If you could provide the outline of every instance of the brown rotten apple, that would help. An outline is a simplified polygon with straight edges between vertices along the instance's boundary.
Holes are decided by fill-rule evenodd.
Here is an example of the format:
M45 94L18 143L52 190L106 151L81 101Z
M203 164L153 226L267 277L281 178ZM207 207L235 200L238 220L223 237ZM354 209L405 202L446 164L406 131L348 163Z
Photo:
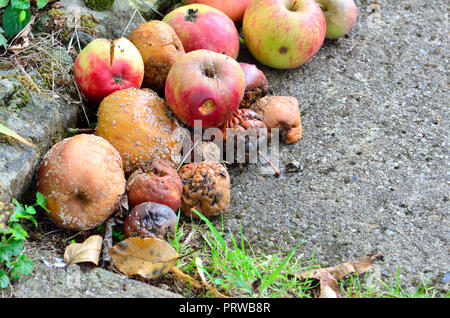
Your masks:
M178 58L185 53L182 43L175 32L169 24L157 20L153 20L139 26L132 32L128 38L136 47L139 51L143 59L145 67L144 83L145 87L151 88L159 93L163 93L166 79L171 67Z
M286 130L286 135L284 140L286 144L290 144L299 140L302 136L302 127L298 100L294 97L290 96L267 96L260 99L250 107L251 109L263 116L263 120L268 129L277 128L282 128Z
M161 160L155 160L155 161L145 163L132 173L127 182L127 188L126 186L129 204L133 207L144 202L155 202L169 206L172 210L177 211L181 201L182 187L181 179L174 168L173 168L167 163Z
M46 154L39 170L37 190L43 194L47 201L47 206L50 211L49 216L52 221L63 228L74 230L88 230L101 224L116 211L119 206L119 200L125 189L125 179L122 167L122 161L119 154L109 142L102 138L94 135L81 134L60 141Z
M176 164L179 160L179 149L177 149L177 141L175 137L172 133L176 127L176 122L173 118L166 116L167 107L164 101L156 93L149 89L126 89L115 92L104 99L100 105L98 112L98 121L96 131L97 135L103 137L111 143L119 152L123 160L123 164L126 175L130 175L135 170L142 164L148 161L159 159L166 160L171 164Z
M177 216L172 209L165 205L153 202L144 202L133 208L124 223L124 234L128 237L154 237L163 238L168 234L172 234L174 233L177 221Z
M237 110L244 93L245 87L245 79L243 71L238 62L231 58L225 55L206 50L197 50L187 53L179 58L172 67L167 78L165 89L165 95L167 102L174 113L183 121L187 124L193 126L195 120L201 120L203 128L213 127L217 127L230 118L233 113Z
M266 96L268 92L268 82L263 72L257 68L254 64L243 63L239 63L242 68L244 72L245 78L245 91L244 96L240 104L240 108L248 108L257 100L262 97Z
M180 208L183 215L197 219L199 218L196 213L192 212L191 209L195 209L206 217L219 215L225 213L230 203L230 178L226 168L220 162L213 162L203 161L199 163L189 163L181 167L179 174L183 183L183 194Z

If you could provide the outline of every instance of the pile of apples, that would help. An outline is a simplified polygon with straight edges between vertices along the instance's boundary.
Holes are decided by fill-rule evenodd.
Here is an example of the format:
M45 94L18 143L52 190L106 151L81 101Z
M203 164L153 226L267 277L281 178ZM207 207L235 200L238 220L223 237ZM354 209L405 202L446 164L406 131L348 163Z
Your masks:
M294 97L280 96L267 96L268 84L263 72L255 66L237 61L240 45L238 27L242 26L242 33L247 49L260 63L274 68L289 69L296 68L310 60L322 45L325 38L335 39L347 34L356 22L357 9L352 0L184 0L183 5L168 13L162 21L152 20L137 27L128 38L92 40L77 56L73 69L76 84L83 95L93 104L98 106L97 127L94 135L76 135L57 143L45 156L38 175L38 190L46 197L51 219L57 224L68 229L86 230L101 224L116 211L124 194L136 207L149 201L165 206L147 205L131 213L138 228L127 232L139 233L141 225L153 219L147 215L151 209L156 215L164 215L172 221L179 206L184 216L192 216L190 209L194 208L205 215L218 215L226 211L230 200L229 190L230 182L226 169L218 162L188 163L177 172L179 149L173 132L179 125L178 120L189 126L200 120L203 128L237 125L242 129L253 126L272 128L284 128L286 132L285 143L292 143L301 138L302 131L298 101Z

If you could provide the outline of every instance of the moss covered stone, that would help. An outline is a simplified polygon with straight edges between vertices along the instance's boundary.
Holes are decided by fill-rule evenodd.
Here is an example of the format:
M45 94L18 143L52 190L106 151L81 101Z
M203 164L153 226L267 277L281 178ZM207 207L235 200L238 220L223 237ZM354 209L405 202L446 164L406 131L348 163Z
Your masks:
M94 10L98 10L100 11L105 10L109 8L113 5L114 1L115 0L83 0L87 7L88 7Z

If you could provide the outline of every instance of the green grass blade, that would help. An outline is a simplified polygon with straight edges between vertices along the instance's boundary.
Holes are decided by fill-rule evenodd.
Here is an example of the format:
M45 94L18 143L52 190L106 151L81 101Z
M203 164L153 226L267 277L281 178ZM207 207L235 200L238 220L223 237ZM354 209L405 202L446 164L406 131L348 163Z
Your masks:
M34 145L28 141L12 130L5 126L1 124L0 125L0 134L3 134L11 137L31 147L34 147Z

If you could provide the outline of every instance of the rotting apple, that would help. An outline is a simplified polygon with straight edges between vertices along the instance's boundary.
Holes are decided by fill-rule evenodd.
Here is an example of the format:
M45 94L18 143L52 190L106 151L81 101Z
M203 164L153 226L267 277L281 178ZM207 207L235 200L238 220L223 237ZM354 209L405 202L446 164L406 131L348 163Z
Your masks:
M145 67L144 81L143 85L159 93L163 93L164 91L166 77L172 65L179 57L185 53L183 46L177 35L170 25L158 20L152 20L139 26L129 35L128 39L134 44L141 54Z
M187 5L196 3L199 4L203 4L208 5L217 9L221 11L227 15L231 19L235 22L238 22L242 20L245 10L249 4L253 0L193 0L183 0L183 4Z
M248 108L258 99L267 95L269 87L268 86L268 82L263 72L259 69L254 64L250 64L241 62L239 63L242 68L244 72L246 85L244 96L240 104L240 108Z
M89 100L93 102L99 102L105 97L117 90L129 88L140 88L144 77L144 63L141 55L136 47L127 38L121 38L111 41L107 39L100 38L92 41L78 54L74 64L73 71L76 83L81 92Z
M63 228L73 230L88 230L101 224L109 218L119 207L120 196L125 192L126 181L123 170L122 160L118 151L105 139L94 135L82 134L64 139L56 144L46 153L39 170L37 180L37 190L43 194L46 199L48 208L51 212L48 216L54 223Z
M178 125L177 121L169 113L167 104L153 91L149 89L140 89L131 88L117 91L104 98L99 107L96 134L106 139L116 148L123 160L123 168L127 177L142 164L146 162L159 159L168 161L172 165L177 166L180 159L177 137L174 133Z
M236 59L239 52L239 36L235 25L231 19L222 12L210 6L201 4L193 4L180 7L172 11L163 18L163 21L169 24L176 32L182 43L186 53L200 49L205 49L224 54Z
M245 87L245 79L243 71L238 62L228 56L207 50L197 50L185 54L178 59L172 67L168 75L165 88L165 95L168 105L178 118L187 124L193 126L195 120L202 120L202 128L217 127L229 118L238 108L244 93Z
M326 39L336 39L343 36L349 32L355 24L357 19L357 8L353 0L316 0L319 4L323 11L326 21Z
M246 10L243 20L243 36L247 47L251 54L261 63L274 68L283 69L290 69L298 67L310 60L321 47L325 38L326 28L326 21L323 13L318 4L313 0L261 0L257 1L252 1Z

